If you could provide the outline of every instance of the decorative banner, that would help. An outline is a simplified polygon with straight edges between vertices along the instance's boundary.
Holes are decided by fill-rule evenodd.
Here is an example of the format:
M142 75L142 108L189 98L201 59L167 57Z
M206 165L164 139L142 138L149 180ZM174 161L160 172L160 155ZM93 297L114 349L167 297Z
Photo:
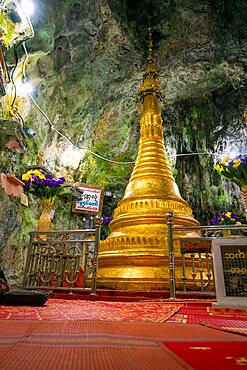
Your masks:
M80 199L76 199L73 203L72 210L74 212L91 213L95 214L100 215L102 211L103 201L104 191L104 187L100 186L85 184L79 184L79 188L82 193Z

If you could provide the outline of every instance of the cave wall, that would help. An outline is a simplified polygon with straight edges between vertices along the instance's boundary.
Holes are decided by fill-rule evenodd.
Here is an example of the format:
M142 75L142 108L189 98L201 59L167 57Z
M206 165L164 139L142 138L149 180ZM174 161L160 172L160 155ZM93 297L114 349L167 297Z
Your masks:
M246 27L247 5L245 0L207 0L200 2L193 0L73 0L36 0L36 14L31 18L35 36L25 41L28 54L26 74L34 89L32 95L39 106L39 110L27 97L17 100L20 115L23 119L23 129L32 128L36 135L26 135L26 147L24 153L4 147L1 152L1 172L15 174L18 178L30 166L40 165L59 175L64 174L71 180L103 185L114 195L105 199L103 213L109 216L121 198L133 168L133 164L109 163L85 151L78 168L74 169L62 164L61 157L68 144L62 134L79 148L87 148L100 155L117 162L133 162L137 154L139 135L137 92L146 63L146 44L148 20L153 27L154 52L164 96L162 107L165 142L168 154L215 153L228 153L232 148L247 153L246 134L246 123L242 117L247 104L246 75L247 53L247 32ZM207 223L216 211L228 210L243 214L243 206L238 188L218 176L213 170L216 157L209 154L195 155L171 157L174 174L182 195L189 203L196 218L202 223ZM29 197L29 207L22 206L19 199L6 195L1 188L0 239L0 261L12 282L16 285L20 283L29 232L36 228L40 205L38 199ZM53 229L82 227L82 217L71 213L71 199L60 199L57 204ZM14 46L5 52L10 71L15 65ZM16 49L19 64L24 61L25 55L21 43Z

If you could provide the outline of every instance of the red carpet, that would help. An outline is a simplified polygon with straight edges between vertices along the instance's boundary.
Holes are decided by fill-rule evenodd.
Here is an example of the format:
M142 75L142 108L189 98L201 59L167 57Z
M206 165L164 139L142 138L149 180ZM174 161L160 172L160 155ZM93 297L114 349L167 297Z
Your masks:
M233 370L237 370L242 366L247 367L247 342L243 343L231 342L218 342L213 341L209 342L195 342L197 343L189 342L178 343L172 342L164 342L165 346L171 350L175 354L181 358L195 369L200 370L216 369Z
M247 334L247 311L238 309L229 309L231 308L224 309L208 307L206 305L188 304L184 304L178 312L167 321L172 322L187 324L202 324L206 326L223 330L228 331L235 332L241 334Z
M211 303L187 302L142 301L138 302L115 302L72 300L49 299L44 307L0 306L0 370L7 370L168 370L235 370L242 366L247 366L247 336L235 334L246 332L246 311L230 309L226 310L211 308ZM236 333L223 331L224 325ZM215 326L217 330L211 327Z
M197 347L199 342L200 347L209 347L209 343L214 342L216 352L218 343L222 350L229 349L229 343L235 352L224 352L228 357L241 356L247 356L241 351L235 351L236 347L240 349L246 347L246 338L235 334L227 333L196 325L139 323L133 323L90 321L21 321L1 320L0 325L0 370L7 370L140 370L172 370L199 369L184 354L186 346ZM221 370L226 369L207 356L208 350L203 351L204 357L199 359L207 368Z
M36 321L45 320L89 320L142 322L146 322L161 323L166 321L180 309L180 305L157 301L127 302L109 302L97 301L71 300L49 299L45 306L40 307L18 306L0 306L0 320L32 320Z

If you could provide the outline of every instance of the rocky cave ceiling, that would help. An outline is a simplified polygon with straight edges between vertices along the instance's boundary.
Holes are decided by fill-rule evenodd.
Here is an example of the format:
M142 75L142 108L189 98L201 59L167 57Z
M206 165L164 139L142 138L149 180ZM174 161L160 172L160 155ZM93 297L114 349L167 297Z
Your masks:
M212 0L203 1L191 0L89 0L62 0L35 0L35 14L31 18L35 35L25 42L28 53L26 72L29 81L33 86L33 97L50 121L27 99L16 99L25 129L30 128L36 132L35 137L28 137L28 151L20 158L15 158L2 169L10 168L15 172L20 172L28 166L42 165L57 173L70 173L74 180L102 184L109 188L123 192L132 170L132 165L111 164L86 152L77 168L72 170L61 162L61 158L68 145L64 138L53 129L53 124L59 132L69 138L76 147L89 149L102 156L118 162L134 161L137 153L139 136L137 93L145 66L147 29L150 21L153 30L154 52L164 96L162 109L165 140L168 153L224 153L232 149L246 151L246 124L242 116L247 104L246 81L247 45L246 16L246 0ZM197 217L204 217L205 210L212 201L215 209L224 206L239 207L239 199L221 195L229 193L229 184L223 183L212 171L215 159L212 155L178 157L172 160L175 176L182 194L196 209ZM10 69L15 65L13 46L6 54ZM16 48L19 64L25 56L21 44ZM218 192L224 203L216 200Z

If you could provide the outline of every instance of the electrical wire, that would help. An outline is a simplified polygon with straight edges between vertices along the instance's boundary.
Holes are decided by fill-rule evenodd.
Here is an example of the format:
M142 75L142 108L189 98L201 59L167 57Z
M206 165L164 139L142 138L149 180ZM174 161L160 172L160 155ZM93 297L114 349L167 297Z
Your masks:
M115 161L108 158L102 156L85 147L80 148L73 143L72 143L70 139L69 139L57 129L47 115L40 107L30 93L29 92L29 96L31 100L37 108L46 119L50 125L51 129L58 133L59 135L60 136L64 138L73 148L75 148L80 151L86 151L95 156L105 161L116 164L135 164L135 161L128 161L124 162L120 161ZM181 153L170 155L167 156L168 159L174 157L192 156L197 155L208 155L218 157L222 157L222 153L202 152L193 152L191 153ZM243 155L246 155L247 153L243 153Z
M116 164L135 164L135 161L128 161L124 162L120 161L115 161L108 158L102 156L94 152L88 148L84 147L79 148L69 139L56 128L47 115L39 106L30 93L29 96L32 101L38 109L43 115L49 123L51 127L51 129L58 133L61 137L62 137L74 148L75 148L80 151L86 151L95 156L105 161ZM222 157L222 153L202 152L193 152L191 153L180 153L172 155L168 155L167 158L178 157L190 156L199 155L206 155L218 157ZM243 153L243 155L246 155L247 153Z
M73 143L64 135L58 130L56 128L47 115L39 106L30 93L29 95L30 98L37 108L43 115L46 118L50 125L52 130L56 131L59 135L65 139L70 145L78 150L82 151L86 151L95 156L101 159L111 163L120 164L133 164L136 162L134 161L128 161L124 162L120 161L115 161L108 158L102 156L85 147L80 148L78 147ZM209 155L219 157L223 155L218 153L204 152L193 152L191 153L181 153L172 155L168 155L167 158L198 155Z
M63 138L74 148L80 151L86 151L95 156L101 159L111 163L118 164L133 164L136 162L132 161L126 162L116 161L109 159L98 154L94 152L88 148L84 147L79 148L69 139L56 128L47 115L40 107L30 93L28 94L31 100L37 108L46 119L50 125L51 129L56 132Z
M14 80L14 74L16 69L18 65L18 59L17 48L20 44L22 42L20 42L14 47L15 63L14 67L10 75L10 79L12 84L12 86L14 90L14 95L10 106L12 107L10 108L13 108L16 98L16 86Z

